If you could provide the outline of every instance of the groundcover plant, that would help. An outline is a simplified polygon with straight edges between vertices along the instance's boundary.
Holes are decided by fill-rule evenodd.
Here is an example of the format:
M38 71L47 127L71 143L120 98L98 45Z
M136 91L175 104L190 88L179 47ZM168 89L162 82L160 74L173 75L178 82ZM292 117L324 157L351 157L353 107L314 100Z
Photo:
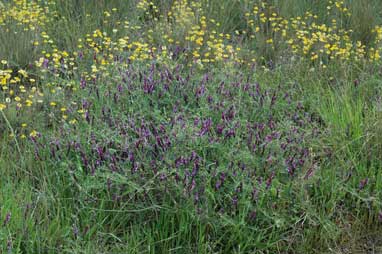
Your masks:
M362 1L252 0L108 0L90 1L68 0L0 0L0 250L6 253L382 253L382 192L382 16L379 0Z

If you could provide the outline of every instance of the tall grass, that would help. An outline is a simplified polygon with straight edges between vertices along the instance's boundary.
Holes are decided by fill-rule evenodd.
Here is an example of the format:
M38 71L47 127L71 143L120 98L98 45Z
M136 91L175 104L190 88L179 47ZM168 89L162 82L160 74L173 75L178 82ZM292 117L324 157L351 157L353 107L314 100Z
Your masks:
M37 56L40 47L33 45L33 41L37 40L39 36L38 31L24 30L26 29L15 21L9 21L6 26L2 25L0 28L1 37L0 38L0 58L4 60L8 60L12 66L20 68L25 68L29 65L33 63Z

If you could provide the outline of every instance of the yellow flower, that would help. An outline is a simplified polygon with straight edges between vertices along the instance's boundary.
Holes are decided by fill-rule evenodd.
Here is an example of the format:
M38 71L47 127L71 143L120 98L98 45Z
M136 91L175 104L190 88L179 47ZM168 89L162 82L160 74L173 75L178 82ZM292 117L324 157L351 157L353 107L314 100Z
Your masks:
M7 106L5 104L1 104L0 102L0 111L3 111Z
M31 100L27 99L25 102L26 106L28 107L32 106L33 102Z
M29 76L28 75L26 71L22 69L21 69L17 72L20 74L25 78Z
M7 83L7 79L8 78L4 77L0 79L0 85L6 85Z
M29 135L31 137L36 137L38 134L39 133L35 130L32 130Z

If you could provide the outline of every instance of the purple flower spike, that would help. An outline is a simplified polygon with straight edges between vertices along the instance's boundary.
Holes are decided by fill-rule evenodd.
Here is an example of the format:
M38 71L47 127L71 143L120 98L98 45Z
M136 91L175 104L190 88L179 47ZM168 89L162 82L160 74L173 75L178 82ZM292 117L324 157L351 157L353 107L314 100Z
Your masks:
M236 194L232 199L232 203L235 208L237 208L238 204L238 197Z
M11 217L11 213L9 211L6 215L5 220L4 218L3 226L6 226L10 221Z
M80 83L81 90L82 88L83 90L86 86L86 79L83 77L82 76Z
M202 136L209 132L212 124L212 122L211 118L208 119L202 122L202 127L200 132L199 135Z
M215 185L216 190L219 190L222 184L223 183L219 180L218 180Z

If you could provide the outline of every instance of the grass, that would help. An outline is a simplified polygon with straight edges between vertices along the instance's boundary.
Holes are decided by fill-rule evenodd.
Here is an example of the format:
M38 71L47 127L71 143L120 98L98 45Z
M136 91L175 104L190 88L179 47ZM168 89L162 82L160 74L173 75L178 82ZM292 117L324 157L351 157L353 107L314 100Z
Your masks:
M382 216L381 192L382 108L381 64L377 54L381 48L379 25L382 17L378 10L378 1L313 2L302 0L274 1L138 1L16 1L0 1L0 41L0 170L0 252L17 253L348 253L378 252L382 245L380 239ZM330 32L315 26L306 11L317 14L316 24L326 24ZM281 19L263 21L254 12L256 5L261 13ZM298 16L306 18L307 25L283 26L295 22ZM311 39L325 32L327 42L321 44ZM305 46L307 42L312 43L308 51ZM363 52L356 44L361 41Z

